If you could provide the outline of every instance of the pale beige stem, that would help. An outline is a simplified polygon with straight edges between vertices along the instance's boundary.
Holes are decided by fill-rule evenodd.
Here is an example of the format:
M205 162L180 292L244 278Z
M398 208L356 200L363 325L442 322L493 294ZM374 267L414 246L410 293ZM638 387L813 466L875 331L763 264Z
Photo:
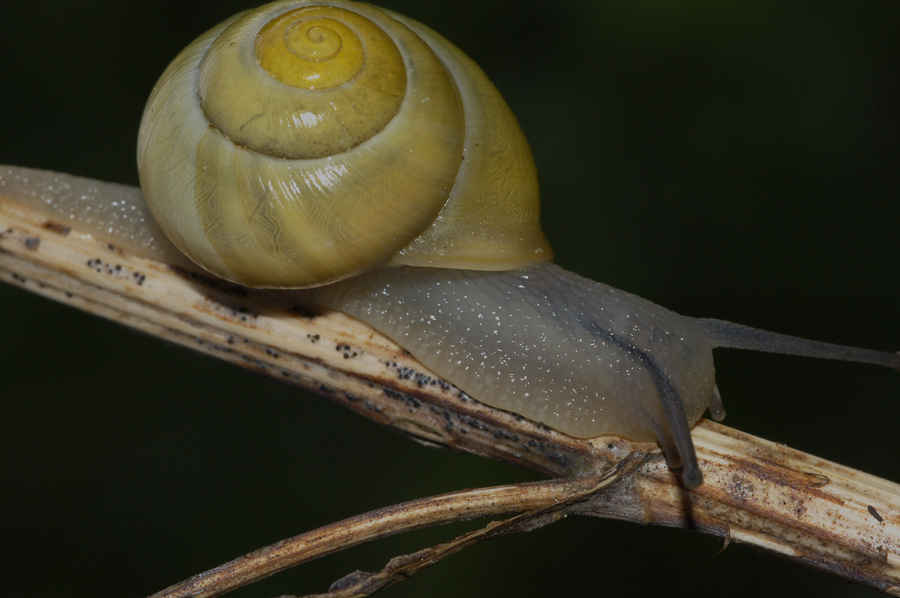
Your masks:
M608 475L593 479L557 480L458 492L412 501L359 515L271 545L184 581L156 594L150 598L212 598L282 570L355 545L400 533L437 525L481 517L531 511L525 521L516 517L516 530L532 529L559 517L558 512L568 507L586 494L600 491L618 479L620 473L629 473L638 463L640 459L630 459L628 467L615 469ZM413 558L403 559L402 567L407 575L420 570L468 545L497 537L502 533L494 525L466 535L454 542L436 548L427 555L419 553ZM396 559L381 580L378 575L357 575L356 583L346 585L376 585L378 590L396 580L398 564Z
M292 293L251 291L182 269L131 255L65 228L0 197L0 280L323 394L368 417L423 441L504 460L558 477L582 478L606 471L629 455L643 455L642 465L593 498L578 504L575 512L647 523L686 527L755 546L890 593L900 594L900 488L896 484L703 420L692 431L706 482L691 493L681 488L656 447L613 437L577 440L477 402L431 374L394 343L364 325L340 313L315 309L298 303Z

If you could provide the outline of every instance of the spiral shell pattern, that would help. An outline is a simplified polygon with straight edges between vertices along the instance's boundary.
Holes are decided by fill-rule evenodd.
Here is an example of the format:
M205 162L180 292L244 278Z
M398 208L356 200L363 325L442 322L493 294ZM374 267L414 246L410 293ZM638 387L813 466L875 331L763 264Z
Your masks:
M301 0L273 3L237 16L201 36L175 59L160 79L146 107L139 138L138 159L142 187L155 217L174 243L192 259L215 274L249 286L300 288L335 281L387 263L501 270L552 256L539 227L536 177L528 146L508 108L481 71L454 47L422 25L368 5L337 0L324 5ZM461 82L457 69L475 69L474 82Z

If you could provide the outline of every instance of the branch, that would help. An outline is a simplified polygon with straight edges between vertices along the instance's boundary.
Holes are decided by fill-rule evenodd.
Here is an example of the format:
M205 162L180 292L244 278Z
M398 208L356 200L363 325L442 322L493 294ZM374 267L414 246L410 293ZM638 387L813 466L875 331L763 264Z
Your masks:
M706 480L702 487L689 493L681 488L656 446L609 437L582 440L569 437L510 414L485 406L429 372L389 339L343 314L302 305L292 293L250 290L209 278L192 271L141 258L68 229L0 197L0 280L327 396L372 419L422 441L511 462L555 477L584 480L611 470L629 455L642 455L640 466L594 497L573 507L573 512L645 523L683 527L745 543L890 593L898 594L900 547L900 486L704 420L692 432ZM533 508L524 502L511 511Z
M156 594L150 598L209 598L223 594L293 566L369 541L430 526L483 517L526 511L523 515L499 523L495 522L480 530L466 534L452 542L392 560L382 572L375 574L354 573L332 585L331 597L367 595L415 573L471 545L513 533L532 530L557 520L588 496L596 496L636 468L644 458L636 452L607 473L582 479L567 480L563 479L452 493L413 501L365 513L274 544L196 576Z

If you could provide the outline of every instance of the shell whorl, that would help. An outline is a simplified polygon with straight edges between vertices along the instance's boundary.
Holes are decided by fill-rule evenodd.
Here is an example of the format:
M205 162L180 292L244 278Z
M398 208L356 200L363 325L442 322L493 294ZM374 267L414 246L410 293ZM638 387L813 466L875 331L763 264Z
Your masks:
M297 0L274 3L237 16L206 33L180 54L162 76L148 102L140 132L138 154L141 183L155 217L174 243L196 262L219 276L250 286L307 287L342 279L386 263L501 270L552 257L539 226L536 177L528 146L508 108L481 71L449 43L418 23L367 5L339 0L323 5ZM474 82L459 77L457 70L475 68Z
M398 112L406 93L407 79L404 61L396 45L383 29L356 12L332 6L316 5L287 10L259 27L259 19L252 15L225 29L210 46L199 66L199 93L203 110L212 125L235 143L264 154L289 159L323 158L349 150L382 131ZM461 107L454 97L441 110L446 111L447 127L458 127L461 119ZM436 72L440 80L422 90L426 93L445 93L453 87L448 74ZM421 60L417 66L420 70L435 68L433 55L430 61Z

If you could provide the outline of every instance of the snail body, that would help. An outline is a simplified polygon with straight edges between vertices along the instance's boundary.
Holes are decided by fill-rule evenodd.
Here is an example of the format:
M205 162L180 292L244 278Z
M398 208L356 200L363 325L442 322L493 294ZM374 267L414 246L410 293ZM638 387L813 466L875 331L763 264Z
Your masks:
M900 369L898 355L814 343L719 321L684 317L640 298L568 272L549 262L553 254L540 228L536 170L515 118L482 71L451 44L421 24L371 6L338 0L323 5L291 0L241 14L206 33L179 55L162 76L147 105L139 137L138 161L143 195L124 187L30 171L0 171L7 193L24 175L32 186L44 186L37 206L53 214L91 213L81 220L101 239L168 262L181 252L209 272L248 286L302 289L307 300L346 312L390 336L438 374L484 403L514 412L579 438L615 433L635 440L659 441L673 467L684 465L682 480L690 488L702 481L689 430L708 407L718 420L724 415L715 382L712 349L727 346L877 363ZM110 216L94 216L96 204L120 206ZM238 100L235 95L259 85L265 93ZM380 67L374 75L364 69L373 63ZM362 95L341 99L345 90Z

